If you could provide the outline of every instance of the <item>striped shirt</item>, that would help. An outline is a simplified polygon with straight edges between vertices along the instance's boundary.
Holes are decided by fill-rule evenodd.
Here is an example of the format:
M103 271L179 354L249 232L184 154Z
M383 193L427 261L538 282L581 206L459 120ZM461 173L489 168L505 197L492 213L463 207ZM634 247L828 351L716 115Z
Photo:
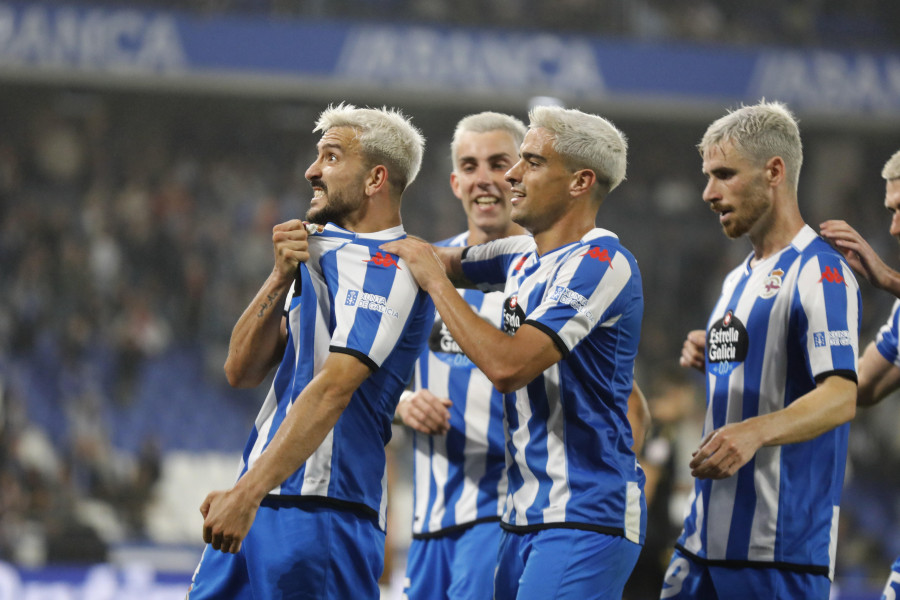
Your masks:
M816 387L817 382L834 373L856 380L861 304L859 286L844 259L806 225L782 251L750 267L751 256L726 277L720 298L708 322L706 348L707 411L703 435L726 424L781 410ZM849 424L844 424L811 440L788 445L764 447L734 476L722 480L697 479L677 547L702 560L735 566L754 564L833 576L840 497L846 460Z
M357 234L330 224L309 236L310 259L298 268L298 280L286 302L288 337L285 352L244 451L241 467L242 476L266 448L299 394L315 376L331 352L350 353L371 368L373 373L360 385L326 439L297 471L269 493L284 501L313 498L341 506L357 508L378 517L383 530L387 503L385 446L391 438L391 424L398 398L412 374L414 363L425 342L433 319L433 303L418 287L408 269L392 255L380 251L380 244L406 236L401 226L373 234Z
M631 449L633 441L626 408L633 383L633 368L639 340L643 303L641 280L636 261L612 232L594 228L580 240L538 256L532 237L516 236L469 248L463 258L464 273L472 282L490 284L505 283L504 330L512 336L523 323L539 329L552 339L564 358L506 399L508 491L502 526L513 531L529 531L550 527L568 527L602 531L642 544L646 525L646 507L643 492L644 476Z
M437 398L450 398L450 429L446 435L430 436L413 431L415 482L413 536L420 539L446 534L484 521L500 521L506 494L505 441L503 419L503 396L488 379L460 349L440 317L436 315L428 346L417 361L415 389L429 389ZM501 328L504 296L500 291L486 294L478 290L471 289L458 291L476 313L497 328ZM461 247L467 245L468 231L435 245Z
M887 321L881 328L876 338L876 347L880 353L887 361L900 368L900 300L897 300L893 305L890 316Z

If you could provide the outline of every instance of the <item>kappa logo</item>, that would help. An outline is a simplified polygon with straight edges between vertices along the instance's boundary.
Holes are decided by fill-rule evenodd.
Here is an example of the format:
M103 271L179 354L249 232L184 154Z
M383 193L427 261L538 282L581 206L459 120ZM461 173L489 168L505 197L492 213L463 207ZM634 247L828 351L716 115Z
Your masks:
M592 258L596 259L600 261L609 263L609 268L613 269L611 262L611 257L610 257L607 249L602 250L596 246L591 248L580 256L586 255Z
M827 281L831 283L840 283L846 285L843 277L837 270L830 266L826 267L824 272L822 272L819 282Z
M383 267L389 267L393 266L399 270L403 270L399 266L393 255L386 253L378 252L375 256L368 260L363 260L363 262L370 262Z
M784 274L784 271L780 269L774 269L767 277L763 285L763 289L760 293L759 296L764 299L770 298L776 295L780 289L783 283L782 278Z

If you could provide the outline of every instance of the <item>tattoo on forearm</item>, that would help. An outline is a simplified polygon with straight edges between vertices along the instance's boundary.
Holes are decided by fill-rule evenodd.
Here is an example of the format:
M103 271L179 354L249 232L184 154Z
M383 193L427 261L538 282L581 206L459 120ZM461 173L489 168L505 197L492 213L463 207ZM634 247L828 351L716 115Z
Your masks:
M260 306L260 310L258 314L258 318L263 318L265 315L268 309L273 303L276 298L277 298L277 294L269 294L266 301Z

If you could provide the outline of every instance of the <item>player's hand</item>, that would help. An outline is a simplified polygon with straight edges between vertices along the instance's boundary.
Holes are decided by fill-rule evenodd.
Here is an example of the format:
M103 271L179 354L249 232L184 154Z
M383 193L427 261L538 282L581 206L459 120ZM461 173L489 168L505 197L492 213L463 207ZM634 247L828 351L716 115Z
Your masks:
M683 345L679 362L682 367L699 369L702 373L705 369L706 333L704 330L692 330L688 334Z
M690 464L692 476L701 479L722 479L734 475L739 469L750 461L762 444L761 440L750 420L726 425L707 434L694 454Z
M405 261L417 283L424 291L428 292L433 284L442 280L448 280L443 263L430 244L419 239L407 237L403 239L393 241L381 245L380 249L396 255Z
M441 435L446 434L450 427L450 413L448 409L453 403L447 398L439 398L426 389L417 390L410 398L398 403L397 413L405 425L419 432L429 435Z
M217 550L227 553L237 553L240 549L243 541L250 529L259 506L259 502L254 502L245 497L234 488L227 491L215 491L210 493L202 503L200 511L204 518L203 529L203 540Z
M857 231L844 221L840 220L829 220L820 224L820 234L840 252L854 271L878 288L884 288L890 280L893 270L884 263L871 246Z
M305 225L300 219L294 219L277 225L273 229L273 242L275 261L274 269L280 280L285 283L292 281L296 275L296 271L300 262L305 262L309 259L308 242L308 233Z

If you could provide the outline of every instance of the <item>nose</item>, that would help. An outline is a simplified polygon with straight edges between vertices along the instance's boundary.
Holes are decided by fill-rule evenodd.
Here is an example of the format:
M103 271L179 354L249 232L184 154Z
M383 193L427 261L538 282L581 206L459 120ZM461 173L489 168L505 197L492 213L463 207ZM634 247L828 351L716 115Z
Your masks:
M893 211L890 228L890 234L893 236L900 236L900 211Z
M515 185L517 182L521 181L521 171L523 160L520 159L507 171L504 177L507 182L511 185Z
M322 171L318 160L316 160L308 167L305 173L305 177L308 181L317 178L321 177Z
M489 185L493 182L489 166L481 164L477 168L475 172L475 178L476 184L482 187L485 187Z
M702 194L702 198L705 202L709 203L720 198L720 195L717 189L716 180L712 177L710 177L707 182L703 190Z

